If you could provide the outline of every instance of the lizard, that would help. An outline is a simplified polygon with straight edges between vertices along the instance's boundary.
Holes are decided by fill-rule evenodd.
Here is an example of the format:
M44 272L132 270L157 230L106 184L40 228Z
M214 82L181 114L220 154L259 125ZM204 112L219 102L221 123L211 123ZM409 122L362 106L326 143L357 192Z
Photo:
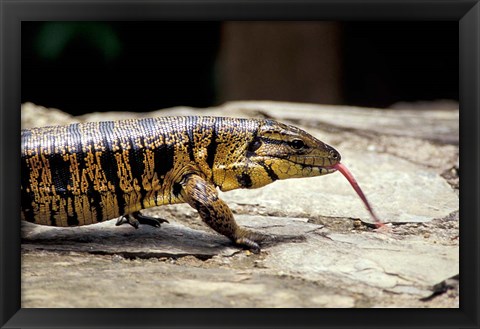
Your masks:
M249 189L260 188L277 180L318 176L345 170L340 163L341 157L338 151L300 128L269 119L246 119L221 117L180 116L77 123L66 125L21 129L21 219L36 224L67 227L93 224L116 218L118 226L127 223L137 228L141 223L158 227L167 220L142 215L140 211L147 208L169 204L186 203L197 210L202 220L215 231L227 237L237 246L259 252L261 243L268 239L268 235L241 227L236 222L230 208L218 195L217 188L226 191L242 188Z

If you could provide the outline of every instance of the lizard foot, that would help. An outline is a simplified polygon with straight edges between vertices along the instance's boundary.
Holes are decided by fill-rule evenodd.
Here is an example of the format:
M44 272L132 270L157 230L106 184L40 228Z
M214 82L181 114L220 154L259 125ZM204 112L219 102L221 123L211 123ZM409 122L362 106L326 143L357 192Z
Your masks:
M260 253L261 249L258 243L248 238L244 237L235 240L235 244L238 246L251 251L252 252L256 254Z
M301 242L306 240L305 236L297 235L277 235L267 234L246 230L242 230L242 237L236 239L235 244L256 254L261 251L260 245L263 247L268 247L276 245L280 243L291 242Z
M161 218L156 218L148 216L143 215L138 211L136 212L119 217L116 223L116 227L124 224L127 223L134 227L136 229L138 229L139 225L142 224L149 225L155 227L160 227L162 222L170 223L166 220Z

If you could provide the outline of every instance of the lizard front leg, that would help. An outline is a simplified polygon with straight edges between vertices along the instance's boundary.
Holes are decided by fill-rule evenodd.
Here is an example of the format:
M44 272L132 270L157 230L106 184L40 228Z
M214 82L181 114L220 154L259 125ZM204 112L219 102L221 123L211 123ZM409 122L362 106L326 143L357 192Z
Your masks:
M197 210L204 222L217 232L231 239L234 243L255 253L260 251L259 243L270 236L248 230L239 226L234 219L232 212L226 203L218 197L218 193L214 185L208 182L201 177L195 174L190 174L185 176L182 182L182 197L189 205Z

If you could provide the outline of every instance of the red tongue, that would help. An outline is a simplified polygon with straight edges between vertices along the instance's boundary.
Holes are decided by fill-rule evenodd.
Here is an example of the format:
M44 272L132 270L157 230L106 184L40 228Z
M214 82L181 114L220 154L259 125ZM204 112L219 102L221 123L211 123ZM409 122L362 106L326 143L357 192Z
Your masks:
M361 198L372 217L375 220L377 228L386 225L380 221L374 213L373 210L364 194L357 182L351 173L343 164L339 163L338 163L332 167L340 171L350 183L359 196Z

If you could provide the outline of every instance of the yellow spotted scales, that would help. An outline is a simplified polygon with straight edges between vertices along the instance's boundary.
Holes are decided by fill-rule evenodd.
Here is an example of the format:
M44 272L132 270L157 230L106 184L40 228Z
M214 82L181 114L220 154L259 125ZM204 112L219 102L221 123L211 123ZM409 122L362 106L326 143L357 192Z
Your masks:
M248 230L237 225L227 204L218 197L216 187L224 191L242 188L259 188L279 179L319 176L336 171L341 156L337 151L300 129L271 120L189 116L136 119L115 121L80 123L63 126L42 127L22 130L21 179L21 219L38 224L57 226L75 226L92 224L119 217L117 224L128 223L136 227L140 224L159 226L164 220L145 216L140 213L141 209L175 203L187 203L198 211L203 221L216 231L226 236L238 245L259 252L259 244L267 239L266 235Z

